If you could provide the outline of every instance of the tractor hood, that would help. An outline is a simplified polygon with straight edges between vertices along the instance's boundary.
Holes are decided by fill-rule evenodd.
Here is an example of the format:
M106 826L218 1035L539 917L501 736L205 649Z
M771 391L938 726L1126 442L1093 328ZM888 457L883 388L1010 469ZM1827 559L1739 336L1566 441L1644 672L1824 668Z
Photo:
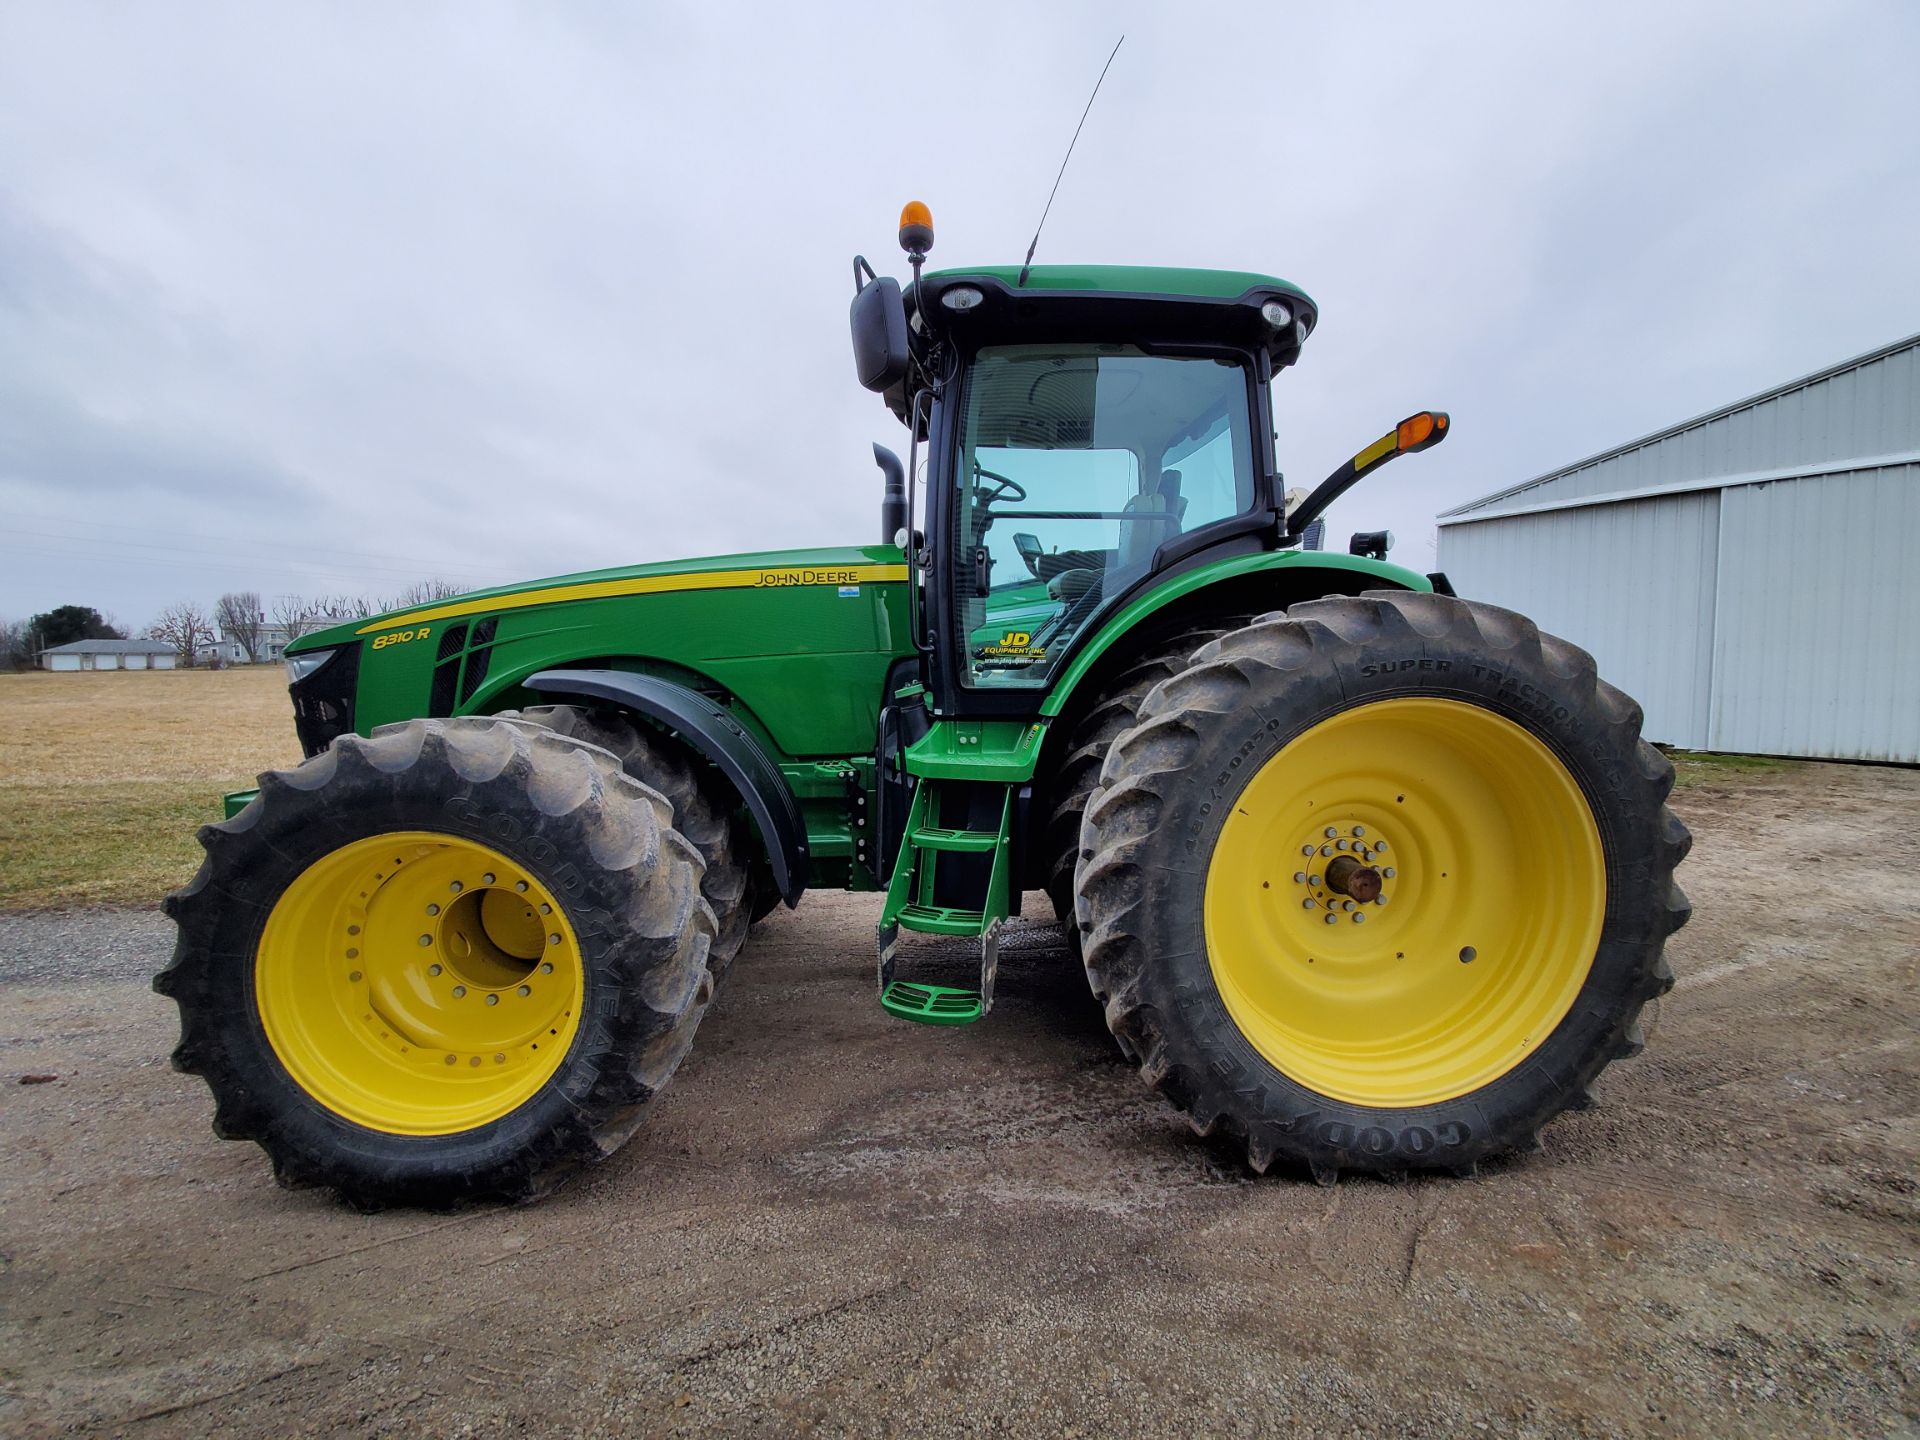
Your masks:
M906 579L904 556L896 546L876 545L743 553L580 572L472 592L346 622L302 636L287 646L286 654L297 655L346 645L393 632L460 618L628 596L725 589L810 586L851 586Z

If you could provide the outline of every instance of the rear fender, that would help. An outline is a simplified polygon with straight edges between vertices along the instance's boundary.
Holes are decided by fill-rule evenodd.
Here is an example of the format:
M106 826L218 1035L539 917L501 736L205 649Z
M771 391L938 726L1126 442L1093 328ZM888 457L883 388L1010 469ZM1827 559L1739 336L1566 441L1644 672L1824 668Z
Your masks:
M780 771L755 738L725 708L688 687L651 675L611 669L553 669L536 672L519 683L550 700L582 700L615 705L661 724L717 767L734 787L755 823L778 891L789 906L796 905L805 887L808 868L806 829L800 806Z

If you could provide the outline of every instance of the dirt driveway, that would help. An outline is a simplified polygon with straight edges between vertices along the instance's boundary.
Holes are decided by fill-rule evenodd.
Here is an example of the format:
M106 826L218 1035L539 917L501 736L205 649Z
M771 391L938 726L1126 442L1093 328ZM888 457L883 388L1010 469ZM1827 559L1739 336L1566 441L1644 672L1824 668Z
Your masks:
M1607 1072L1596 1108L1550 1126L1544 1153L1492 1166L1474 1181L1254 1181L1192 1137L1121 1062L1052 932L1035 926L1011 941L991 1021L964 1031L917 1030L884 1018L871 996L872 899L818 895L764 924L650 1125L615 1159L535 1209L365 1216L274 1186L256 1149L214 1141L203 1087L167 1069L173 1009L146 989L171 940L158 916L109 910L0 919L0 1430L10 1434L980 1434L1913 1434L1920 1409L1920 1001L1920 773L1808 765L1687 790L1680 806L1698 841L1683 875L1697 915L1672 948L1679 977L1642 1058Z

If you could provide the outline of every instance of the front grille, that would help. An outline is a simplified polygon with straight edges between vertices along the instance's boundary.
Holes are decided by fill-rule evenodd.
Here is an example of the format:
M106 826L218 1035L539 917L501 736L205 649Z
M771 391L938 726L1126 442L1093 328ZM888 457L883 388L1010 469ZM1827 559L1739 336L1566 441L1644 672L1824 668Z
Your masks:
M474 627L471 648L467 656L460 687L460 704L465 705L472 697L487 675L492 651L490 647L497 627L497 619L489 618Z
M443 629L440 636L430 691L428 713L430 717L441 718L453 715L461 658L468 630L464 623Z

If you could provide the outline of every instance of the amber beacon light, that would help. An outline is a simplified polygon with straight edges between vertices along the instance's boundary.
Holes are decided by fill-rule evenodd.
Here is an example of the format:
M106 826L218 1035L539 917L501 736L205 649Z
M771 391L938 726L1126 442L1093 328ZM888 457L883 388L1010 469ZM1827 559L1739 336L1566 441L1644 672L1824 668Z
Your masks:
M901 211L899 227L899 242L903 250L916 259L930 252L934 241L933 225L929 207L923 202L915 200L907 203Z

